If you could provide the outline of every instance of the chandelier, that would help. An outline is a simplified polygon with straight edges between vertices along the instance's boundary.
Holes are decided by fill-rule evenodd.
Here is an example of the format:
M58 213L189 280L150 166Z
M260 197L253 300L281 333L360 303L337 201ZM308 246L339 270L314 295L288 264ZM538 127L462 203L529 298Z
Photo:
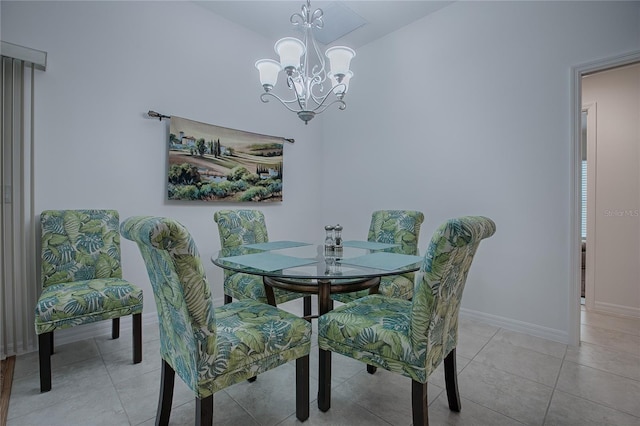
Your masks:
M321 113L335 103L341 111L347 107L343 99L348 90L349 82L353 74L349 69L351 60L355 55L355 51L345 46L331 47L322 55L313 34L313 28L322 29L324 25L322 9L311 11L310 0L307 0L306 5L302 5L301 13L294 13L289 19L294 27L301 27L304 35L303 41L292 37L282 38L276 42L274 48L281 61L266 59L258 60L255 65L260 74L260 80L265 92L261 94L262 102L268 103L270 97L275 98L307 124L317 114ZM290 99L283 99L272 92L281 70L285 70ZM327 70L324 56L329 60L329 68Z

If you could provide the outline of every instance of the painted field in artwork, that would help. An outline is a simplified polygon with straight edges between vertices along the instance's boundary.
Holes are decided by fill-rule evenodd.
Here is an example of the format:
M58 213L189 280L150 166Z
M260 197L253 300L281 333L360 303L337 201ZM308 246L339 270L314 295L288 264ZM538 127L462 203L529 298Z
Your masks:
M167 182L168 200L189 200L235 202L282 202L283 138L256 134L212 125L172 116L170 120Z

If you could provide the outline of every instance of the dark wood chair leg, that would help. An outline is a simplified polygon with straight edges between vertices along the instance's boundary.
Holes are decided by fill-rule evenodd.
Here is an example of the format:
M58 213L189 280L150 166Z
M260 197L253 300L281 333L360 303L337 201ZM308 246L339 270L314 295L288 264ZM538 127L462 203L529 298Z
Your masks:
M136 364L142 362L142 313L132 314L133 330L133 363Z
M113 319L112 320L112 339L116 339L119 338L120 332L120 318L115 318Z
M55 353L54 344L54 333L53 330L50 334L50 353L53 354Z
M377 367L370 365L367 364L367 372L370 374L375 374L376 370L377 372Z
M460 412L461 408L461 403L458 389L457 378L456 355L456 350L454 347L444 359L444 368L446 389L449 407L451 411Z
M304 317L308 318L308 321L311 322L311 318L310 317L312 314L312 303L311 296L304 296L303 299L303 313Z
M296 418L302 422L308 419L310 410L309 405L309 355L296 359Z
M232 297L225 294L224 297L224 304L228 304L232 302Z
M213 394L203 399L196 398L196 420L195 422L196 426L209 426L213 425L213 411L214 405Z
M40 386L41 392L47 392L51 390L51 345L53 332L38 334L39 358L40 380Z
M318 407L321 411L325 412L329 410L331 402L331 352L320 349L319 352L319 378L318 395L317 399Z
M169 423L175 379L175 372L171 366L163 359L162 361L161 376L161 384L156 419L156 426L167 426Z
M428 426L428 414L427 391L427 383L422 383L412 380L412 408L413 426Z

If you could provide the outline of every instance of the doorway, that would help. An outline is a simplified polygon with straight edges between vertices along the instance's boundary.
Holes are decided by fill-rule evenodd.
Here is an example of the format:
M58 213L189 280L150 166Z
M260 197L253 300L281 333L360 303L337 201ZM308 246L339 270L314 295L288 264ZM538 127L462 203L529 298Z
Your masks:
M597 163L596 150L597 139L595 138L596 132L597 103L592 99L583 99L583 85L585 77L593 76L634 64L640 63L640 52L634 52L629 54L575 67L573 71L573 135L574 145L572 167L574 178L574 196L572 236L572 269L569 315L570 319L569 334L570 343L578 345L581 340L580 331L581 323L583 276L584 276L585 304L593 309L595 301L594 273L595 239L596 235L606 235L603 233L595 234L596 217L595 196ZM608 309L616 306L605 301L600 303L600 308ZM583 242L586 238L586 253L583 254ZM618 214L611 205L611 214ZM586 183L587 193L582 193ZM586 171L586 182L582 179ZM598 217L598 222L602 224L602 218ZM584 274L582 268L585 264ZM603 206L601 201L599 208Z

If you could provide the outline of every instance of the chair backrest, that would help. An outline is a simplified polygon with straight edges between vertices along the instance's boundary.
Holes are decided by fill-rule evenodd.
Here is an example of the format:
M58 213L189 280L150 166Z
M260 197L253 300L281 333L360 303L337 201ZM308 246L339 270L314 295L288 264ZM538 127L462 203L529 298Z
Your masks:
M467 216L448 220L436 230L430 242L420 271L416 273L411 315L411 337L414 350L427 355L426 363L434 368L457 344L458 315L463 292L467 276L474 256L481 240L492 236L497 228L491 219L480 216Z
M409 210L379 210L372 213L371 223L368 234L368 241L375 242L401 244L398 248L392 251L404 254L414 255L418 254L418 242L421 225L424 220L424 215L422 212Z
M236 210L221 210L214 213L214 220L217 224L222 248L231 248L246 244L251 244L268 242L268 234L264 215L260 210L242 209Z
M196 245L187 229L177 221L167 218L144 216L127 218L121 225L122 236L137 243L145 263L151 283L158 311L162 357L169 363L191 389L196 390L198 385L198 374L202 366L209 366L214 364L217 351L215 317L210 290Z
M41 282L43 287L61 283L101 278L122 278L120 250L119 215L116 210L45 210L40 214L41 230Z

